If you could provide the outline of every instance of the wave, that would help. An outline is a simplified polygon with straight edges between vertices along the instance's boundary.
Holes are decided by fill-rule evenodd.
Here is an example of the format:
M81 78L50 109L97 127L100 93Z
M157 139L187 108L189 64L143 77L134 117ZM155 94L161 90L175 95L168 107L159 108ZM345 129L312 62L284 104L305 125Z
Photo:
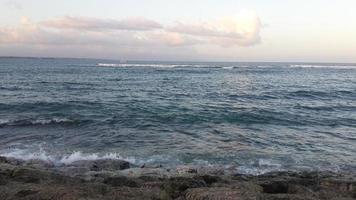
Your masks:
M110 153L84 153L80 151L75 151L71 153L64 155L52 155L47 152L41 148L37 151L33 152L27 149L19 149L15 148L7 151L7 152L0 153L0 156L22 160L26 161L31 160L40 160L52 163L56 166L70 165L72 163L83 160L90 161L107 159L114 160L123 160L129 162L134 165L139 166L143 164L150 164L161 163L159 162L168 158L164 156L160 156L156 155L148 157L145 159L138 159L134 157L125 157L116 152ZM208 161L196 160L198 162L190 163L185 163L181 162L166 166L167 167L171 167L173 168L186 165L199 167L200 166L210 166L219 169L233 170L234 172L242 174L249 174L258 175L274 171L283 171L282 165L275 162L271 160L262 159L258 159L257 164L236 166L230 164L226 165L213 164Z
M173 68L188 67L207 68L211 68L211 66L210 65L196 64L134 64L120 63L122 64L114 63L98 63L97 66L102 67L144 67L161 68Z
M116 153L107 153L103 154L95 153L88 154L90 153L83 153L79 151L75 151L69 154L65 155L51 155L42 149L36 152L32 152L28 150L24 149L11 149L13 150L3 153L1 153L0 156L1 156L18 159L27 161L28 160L40 160L53 163L56 165L67 165L80 160L97 160L106 159L119 160L123 160L127 161L131 163L138 163L137 159L136 159L132 157L122 157L120 154Z
M223 163L211 162L207 160L195 159L191 162L183 162L176 157L165 155L154 155L141 158L130 156L123 156L119 153L115 152L99 153L84 153L80 151L74 151L70 153L60 155L56 154L50 154L42 148L36 151L25 149L11 148L13 149L0 150L0 156L17 159L25 161L34 160L40 160L51 163L57 166L69 165L77 161L91 161L108 159L111 160L124 160L134 165L132 166L140 166L144 164L155 166L159 164L165 163L164 167L173 169L180 166L210 167L224 170L235 173L242 174L259 175L271 172L290 171L311 171L315 170L324 171L333 171L338 172L344 170L355 170L354 166L341 166L334 164L323 165L319 166L305 165L301 163L296 163L293 165L283 164L282 162L268 158L257 158L253 161L249 160L239 164L235 163Z
M325 65L309 64L292 64L294 65L290 65L290 67L295 68L322 68L339 69L356 69L356 65Z
M221 68L225 69L234 69L236 67L232 66L226 66Z
M74 124L78 121L66 118L53 118L51 119L33 119L35 120L29 119L10 120L8 119L0 119L0 127L9 126L27 126L46 125L65 124Z

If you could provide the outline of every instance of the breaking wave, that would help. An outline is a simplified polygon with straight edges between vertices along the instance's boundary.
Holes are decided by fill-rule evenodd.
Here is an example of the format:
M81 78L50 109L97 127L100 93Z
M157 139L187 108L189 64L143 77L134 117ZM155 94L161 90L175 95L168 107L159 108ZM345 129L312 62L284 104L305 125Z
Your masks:
M46 125L52 125L59 124L63 125L68 124L74 124L78 122L75 120L70 119L66 118L53 118L51 119L20 119L14 120L4 119L0 119L0 127L9 126L27 126Z
M168 68L185 67L209 67L208 65L204 65L198 64L200 65L191 64L187 65L183 64L128 64L124 63L126 64L105 63L98 63L97 66L102 67L144 67L161 68Z
M80 160L98 160L105 159L120 160L124 160L134 164L137 163L137 164L141 163L136 159L132 157L122 157L120 154L116 153L106 153L102 154L98 153L84 153L79 151L75 151L69 154L63 155L52 155L42 149L36 152L33 152L29 150L25 149L12 149L8 151L1 153L0 156L1 156L18 159L23 160L40 160L48 162L51 162L57 165L61 165L62 164L67 165Z
M356 69L356 65L324 65L308 64L293 64L295 65L290 65L290 67L297 68L322 68L339 69Z

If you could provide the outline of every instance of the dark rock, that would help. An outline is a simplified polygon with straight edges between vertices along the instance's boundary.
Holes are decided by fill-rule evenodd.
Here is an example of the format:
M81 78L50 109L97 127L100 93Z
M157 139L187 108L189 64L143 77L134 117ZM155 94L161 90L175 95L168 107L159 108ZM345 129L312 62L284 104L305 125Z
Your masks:
M324 180L321 180L320 182L320 186L325 189L333 189L342 192L349 192L356 191L356 181L343 180L339 180L328 179Z
M126 161L121 160L105 159L102 159L98 160L94 160L92 161L88 160L84 160L76 161L68 165L72 167L86 168L90 169L92 171L101 171L105 170L110 171L122 170L130 168L130 163Z
M26 183L39 183L42 176L42 174L37 170L31 170L24 168L19 168L14 170L11 176L12 176L13 180Z
M24 161L22 160L17 159L13 158L5 157L4 156L0 156L0 163L2 163L14 165L20 165L24 163Z
M23 163L23 165L35 168L39 168L46 169L55 167L54 163L50 161L46 161L37 159L30 159L32 160L28 160Z
M177 166L177 170L176 168L178 174L196 174L198 172L197 168L196 168L192 166L179 166L178 168Z
M7 158L3 156L0 156L0 163L6 163L7 162Z
M175 178L171 178L164 181L162 189L170 196L173 198L176 198L182 194L182 192L183 192L189 188L194 188L207 187L207 185L203 179L197 178L173 177Z
M202 178L208 186L209 185L210 185L217 182L222 180L220 177L216 176L206 175L201 176L199 177Z
M18 197L24 197L34 194L38 193L40 191L30 190L20 190L22 191L17 192L15 196Z
M0 174L0 186L3 185L5 185L7 182L6 177L4 175Z
M74 162L71 166L52 166L37 160L26 162L0 157L0 199L49 199L53 200L96 199L108 200L112 199L125 200L153 199L160 200L235 200L318 200L350 200L356 198L356 174L316 172L297 173L293 172L280 172L265 174L260 176L236 175L203 174L194 172L190 173L189 168L185 168L183 174L178 174L176 170L169 171L163 168L140 168L121 170L114 170L128 167L119 162L108 160Z
M257 195L242 189L228 188L223 188L219 187L217 188L202 188L188 189L185 194L185 199L188 200L254 200L258 197L255 196Z
M116 187L120 187L124 186L129 187L139 187L139 182L136 180L131 178L123 177L125 176L121 176L119 177L110 177L105 179L104 182L106 184Z
M261 184L264 193L278 194L281 193L288 193L289 186L287 182L279 181L272 181L270 182Z

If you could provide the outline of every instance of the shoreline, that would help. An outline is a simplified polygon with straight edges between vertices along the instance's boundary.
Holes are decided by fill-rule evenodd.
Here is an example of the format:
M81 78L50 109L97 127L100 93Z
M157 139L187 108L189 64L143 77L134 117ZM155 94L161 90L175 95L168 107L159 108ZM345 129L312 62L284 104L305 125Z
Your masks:
M158 166L134 166L127 161L107 159L89 161L85 160L76 161L68 165L55 166L49 162L34 159L26 161L7 157L0 157L0 199L157 199L177 199L181 200L206 199L218 200L223 199L322 199L332 200L341 199L356 199L356 173L314 172L273 172L260 175L249 175L229 173L213 167L204 167L180 166L175 169L169 169Z

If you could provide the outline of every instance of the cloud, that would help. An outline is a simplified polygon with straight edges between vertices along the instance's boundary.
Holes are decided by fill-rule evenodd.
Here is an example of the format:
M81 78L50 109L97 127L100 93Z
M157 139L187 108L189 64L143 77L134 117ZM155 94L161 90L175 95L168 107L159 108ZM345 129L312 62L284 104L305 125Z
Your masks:
M132 55L136 54L141 56L146 55L159 57L158 54L171 56L184 54L191 57L191 53L208 46L217 49L229 47L228 48L254 45L260 42L261 21L255 13L243 13L236 16L201 22L176 22L172 24L164 25L149 19L140 17L128 18L120 20L92 18L78 17L61 17L38 22L33 22L29 18L23 17L19 25L15 26L0 27L0 52L6 52L6 48L11 52L16 52L15 48L20 52L25 48L29 53L31 48L41 53L44 49L64 55L80 52L84 54L86 52L91 55L95 52L104 53L112 55L111 51Z
M158 29L162 28L162 25L152 20L147 19L141 17L129 18L121 20L107 19L90 18L82 17L73 17L65 16L67 17L62 17L41 22L41 25L52 28L59 29L72 29L88 31L94 31L103 30L101 31L110 30L132 30L141 31Z
M226 17L219 20L210 21L206 22L194 23L187 24L189 23L177 22L175 25L168 28L170 31L203 38L207 43L214 43L218 44L222 46L229 46L240 45L245 46L252 45L256 44L260 42L260 30L262 25L260 20L256 13L252 12L243 12L236 16L232 17Z
M18 2L14 0L8 0L4 2L4 5L8 7L13 9L20 10L22 9L22 5Z

